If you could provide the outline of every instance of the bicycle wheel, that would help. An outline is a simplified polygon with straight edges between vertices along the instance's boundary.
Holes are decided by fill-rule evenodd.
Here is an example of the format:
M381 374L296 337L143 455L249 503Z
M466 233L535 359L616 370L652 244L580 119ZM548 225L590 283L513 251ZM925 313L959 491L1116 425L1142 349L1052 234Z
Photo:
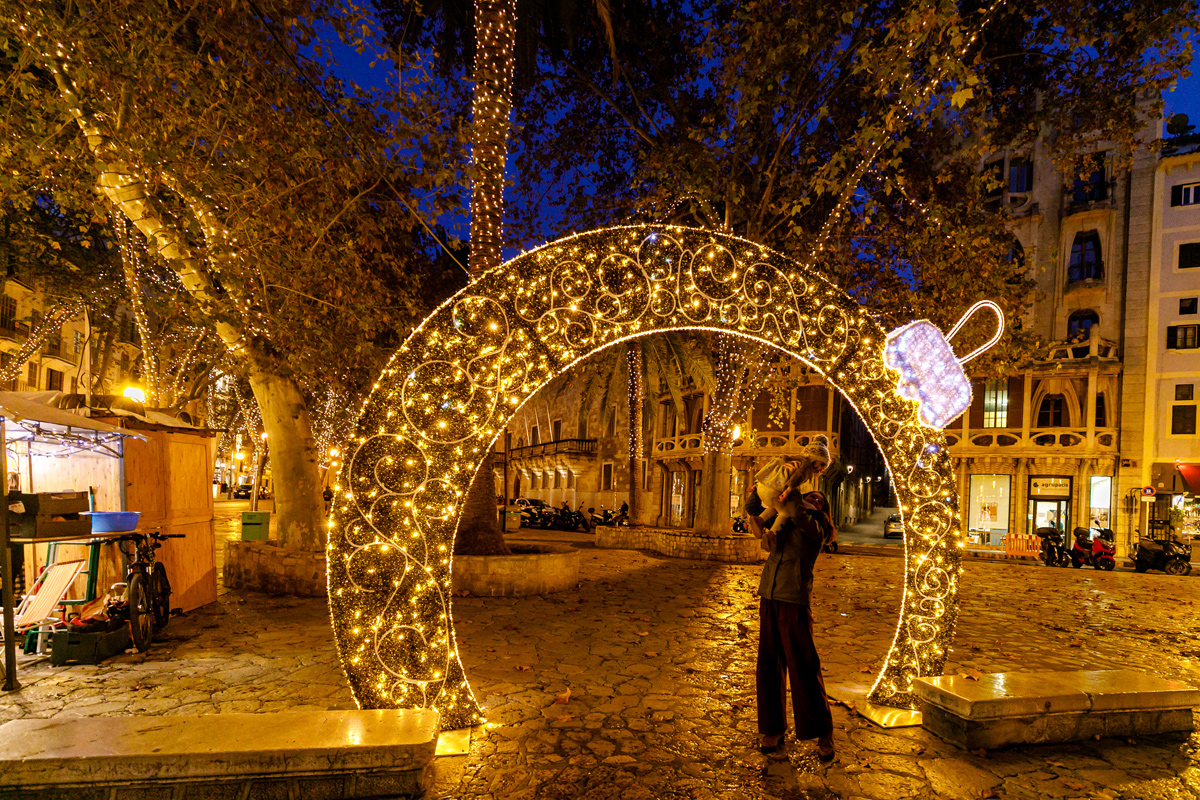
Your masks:
M127 597L131 634L137 652L146 652L150 647L153 637L154 616L150 589L147 576L140 572L134 572L129 579L127 589Z
M171 588L164 564L157 562L153 565L150 581L151 599L155 625L155 629L160 630L166 627L169 621Z

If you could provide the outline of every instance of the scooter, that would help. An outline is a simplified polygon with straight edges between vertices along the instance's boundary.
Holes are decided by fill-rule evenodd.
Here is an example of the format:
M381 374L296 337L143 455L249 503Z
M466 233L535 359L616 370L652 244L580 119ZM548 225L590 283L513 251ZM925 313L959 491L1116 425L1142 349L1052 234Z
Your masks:
M1071 565L1075 568L1080 568L1085 565L1092 566L1092 552L1093 544L1089 528L1077 527L1074 530L1074 542L1070 552Z
M1096 570L1112 571L1115 567L1115 536L1112 529L1101 529L1092 541L1091 562Z
M1143 536L1134 547L1133 554L1135 572L1142 573L1151 570L1160 570L1171 575L1188 575L1191 571L1191 546L1172 531L1165 539L1155 539Z
M1046 567L1066 566L1070 559L1067 553L1061 532L1054 528L1048 527L1044 527L1035 529L1035 533L1041 541L1040 552L1041 559Z

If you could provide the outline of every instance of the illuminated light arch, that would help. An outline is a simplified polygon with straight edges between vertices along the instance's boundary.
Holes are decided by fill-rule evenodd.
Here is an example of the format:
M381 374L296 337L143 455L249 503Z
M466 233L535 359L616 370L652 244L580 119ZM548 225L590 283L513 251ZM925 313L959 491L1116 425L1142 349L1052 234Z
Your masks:
M955 480L943 433L920 423L917 404L897 392L897 374L885 365L885 332L862 306L820 275L765 247L725 234L678 227L644 226L604 229L556 241L514 259L480 277L434 311L397 351L368 396L346 457L328 538L329 600L338 649L356 701L362 707L435 707L446 729L478 724L483 718L459 661L451 612L451 556L460 503L483 458L516 409L554 377L599 350L626 339L671 330L706 330L740 335L778 348L820 372L857 410L885 457L905 521L906 582L896 634L868 698L876 703L914 708L913 677L941 674L956 617L962 546Z

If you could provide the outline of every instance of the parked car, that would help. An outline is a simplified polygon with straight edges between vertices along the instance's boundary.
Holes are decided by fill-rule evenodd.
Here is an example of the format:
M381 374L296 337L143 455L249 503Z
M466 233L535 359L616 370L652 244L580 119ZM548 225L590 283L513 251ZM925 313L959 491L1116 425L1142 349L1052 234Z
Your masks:
M232 497L235 499L250 499L252 492L252 484L240 484L234 488Z
M885 521L883 534L884 538L895 537L903 537L903 526L900 514L891 514Z

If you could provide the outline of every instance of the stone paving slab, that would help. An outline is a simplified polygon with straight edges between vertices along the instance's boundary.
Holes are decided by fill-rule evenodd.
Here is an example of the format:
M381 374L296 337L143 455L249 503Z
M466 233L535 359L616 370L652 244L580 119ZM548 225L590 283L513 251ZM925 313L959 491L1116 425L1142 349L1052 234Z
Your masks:
M792 741L779 759L758 754L753 681L757 631L757 567L666 559L637 551L595 550L588 534L555 535L581 548L581 583L573 592L521 598L456 598L454 608L463 663L490 722L472 740L469 755L438 758L433 797L496 800L531 798L871 798L1121 798L1200 798L1200 736L1126 737L974 753L963 751L918 728L880 730L843 705L834 707L836 759L829 767L817 762L813 743ZM144 656L125 656L101 665L57 668L31 657L22 661L25 690L0 697L0 720L34 717L256 712L294 708L354 708L333 648L324 603L228 591L217 604L172 621L166 638ZM1193 577L1041 569L973 560L963 568L960 622L945 671L953 675L1025 670L1134 669L1200 686L1200 645ZM891 641L903 585L902 560L838 554L818 560L813 610L827 683L867 683Z
M433 757L438 737L438 712L419 710L324 711L312 710L262 714L234 714L191 716L102 716L70 720L25 718L0 725L0 788L92 783L164 781L280 774L329 774L372 771L423 770Z

